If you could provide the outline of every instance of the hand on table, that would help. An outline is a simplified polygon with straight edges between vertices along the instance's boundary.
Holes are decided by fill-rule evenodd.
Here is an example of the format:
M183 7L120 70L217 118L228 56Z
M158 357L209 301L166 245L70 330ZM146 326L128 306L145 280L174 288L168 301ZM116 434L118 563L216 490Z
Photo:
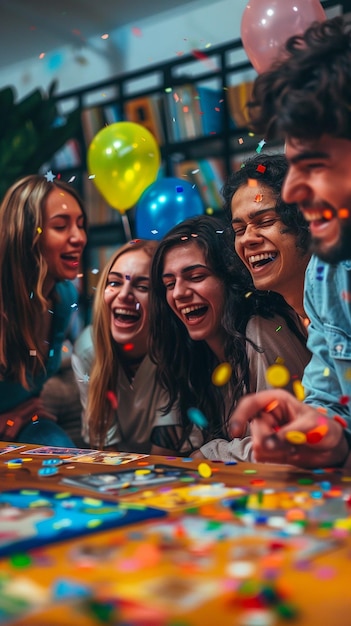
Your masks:
M190 456L195 459L206 459L206 458L202 453L200 449L193 451Z
M246 396L241 399L229 422L229 432L231 437L241 437L250 421L254 456L256 461L290 464L305 468L329 467L343 464L349 454L349 448L341 424L333 419L327 417L316 409L299 401L286 390L268 390ZM298 439L303 441L299 444Z

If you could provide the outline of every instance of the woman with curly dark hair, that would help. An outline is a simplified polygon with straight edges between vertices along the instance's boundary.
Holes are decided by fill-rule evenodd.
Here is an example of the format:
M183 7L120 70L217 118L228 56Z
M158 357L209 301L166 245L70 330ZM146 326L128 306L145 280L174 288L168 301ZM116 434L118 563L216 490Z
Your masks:
M160 382L168 390L169 398L165 413L175 404L179 408L180 425L158 430L158 436L165 438L155 442L158 446L184 450L187 440L189 452L193 451L189 438L199 425L201 430L201 455L209 458L246 460L251 459L251 442L249 436L228 442L227 422L240 397L247 392L266 388L268 384L265 377L266 368L278 361L284 362L292 377L300 378L309 356L305 346L305 336L300 330L295 313L277 293L269 295L255 291L242 264L227 244L222 221L211 216L200 216L186 220L172 229L159 244L153 260L151 275L150 315L151 357L156 364Z

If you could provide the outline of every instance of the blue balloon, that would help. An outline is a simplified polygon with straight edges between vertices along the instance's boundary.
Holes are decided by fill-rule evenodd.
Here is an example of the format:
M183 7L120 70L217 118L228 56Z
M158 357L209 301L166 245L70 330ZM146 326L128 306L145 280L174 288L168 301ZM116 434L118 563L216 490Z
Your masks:
M135 220L136 234L138 238L150 239L160 239L174 226L188 218L204 213L204 206L199 192L188 182L181 179L170 177L165 177L157 180L148 187L143 193L136 206Z

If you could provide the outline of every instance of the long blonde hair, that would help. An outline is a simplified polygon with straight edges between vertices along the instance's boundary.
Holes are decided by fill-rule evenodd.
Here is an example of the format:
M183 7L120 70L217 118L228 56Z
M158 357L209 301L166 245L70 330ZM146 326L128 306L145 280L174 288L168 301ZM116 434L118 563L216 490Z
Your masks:
M48 195L55 187L66 191L76 199L85 217L84 207L80 198L72 186L61 181L48 182L44 176L30 175L19 180L7 190L0 207L0 378L18 381L25 387L29 388L29 380L45 368L45 357L39 341L36 336L38 319L49 306L43 292L43 286L47 271L47 264L40 250L40 236L43 226L44 211ZM35 360L29 355L32 349L36 354Z
M110 309L103 299L108 276L112 267L118 258L127 253L132 253L137 250L143 250L150 258L150 263L157 246L157 241L138 239L123 245L116 251L102 271L95 293L93 309L93 332L94 360L90 376L87 407L87 412L89 423L89 430L90 444L96 447L103 448L108 430L114 420L114 410L108 397L108 391L115 392L120 358L118 351L118 346L111 335L110 324Z

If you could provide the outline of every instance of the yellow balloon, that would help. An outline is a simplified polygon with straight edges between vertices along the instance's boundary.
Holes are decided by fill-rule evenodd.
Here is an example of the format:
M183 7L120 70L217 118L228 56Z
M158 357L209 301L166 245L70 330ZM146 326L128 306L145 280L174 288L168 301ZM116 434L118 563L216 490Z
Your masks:
M87 159L88 171L93 180L95 185L107 202L121 213L135 205L146 188L156 180L161 160L159 147L153 135L141 125L131 122L118 122L105 127L99 131L92 141L88 149Z

